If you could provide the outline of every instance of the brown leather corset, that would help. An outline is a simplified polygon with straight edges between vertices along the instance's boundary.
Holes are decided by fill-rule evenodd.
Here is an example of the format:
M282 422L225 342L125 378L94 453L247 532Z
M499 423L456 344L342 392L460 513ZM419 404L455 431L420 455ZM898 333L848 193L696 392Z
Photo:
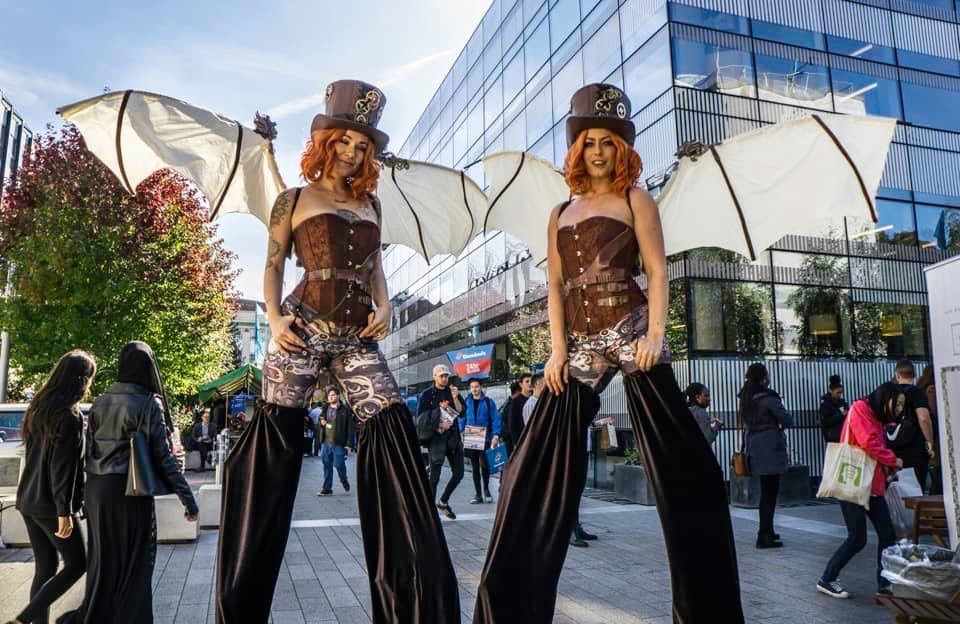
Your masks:
M566 330L591 334L613 326L621 319L646 302L646 297L633 278L633 270L637 261L639 249L633 229L619 220L603 216L593 216L573 225L558 228L557 245L564 277Z
M297 256L305 270L305 275L292 294L303 304L327 320L360 325L367 323L367 316L372 310L370 288L370 281L380 243L380 231L377 224L363 219L350 219L334 213L323 213L307 218L294 229L293 238Z

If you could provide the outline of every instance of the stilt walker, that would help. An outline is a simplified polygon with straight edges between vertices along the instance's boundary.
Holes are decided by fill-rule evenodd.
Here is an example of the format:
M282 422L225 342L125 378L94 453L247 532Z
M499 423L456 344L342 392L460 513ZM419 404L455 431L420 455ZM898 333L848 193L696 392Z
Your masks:
M671 368L664 338L668 294L663 240L657 207L649 194L636 188L642 162L632 147L635 136L628 97L615 85L591 84L574 93L567 123L568 150L564 174L573 199L553 209L548 226L548 306L553 352L545 368L548 390L541 397L503 477L501 497L479 589L474 618L475 624L546 624L553 621L558 583L587 474L586 430L599 409L599 395L618 370L623 373L629 414L647 474L655 494L669 560L673 590L675 623L743 623L735 548L722 471L686 405ZM634 279L638 254L649 283L649 301Z

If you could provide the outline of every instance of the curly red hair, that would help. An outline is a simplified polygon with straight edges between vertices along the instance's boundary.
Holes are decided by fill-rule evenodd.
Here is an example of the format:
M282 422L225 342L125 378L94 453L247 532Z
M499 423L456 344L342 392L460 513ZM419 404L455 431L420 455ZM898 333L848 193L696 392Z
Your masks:
M336 143L346 134L347 130L334 128L314 131L305 146L300 163L302 177L308 182L314 182L322 178L327 167L336 157ZM373 143L371 140L365 152L358 173L351 179L351 193L355 199L365 199L376 189L380 168L373 157L374 149Z
M616 151L616 157L613 186L616 193L621 194L625 193L628 188L636 187L642 168L642 162L637 152L618 135L611 133ZM586 170L583 156L587 130L580 132L576 139L567 152L564 165L564 178L573 195L581 195L590 190L590 177Z

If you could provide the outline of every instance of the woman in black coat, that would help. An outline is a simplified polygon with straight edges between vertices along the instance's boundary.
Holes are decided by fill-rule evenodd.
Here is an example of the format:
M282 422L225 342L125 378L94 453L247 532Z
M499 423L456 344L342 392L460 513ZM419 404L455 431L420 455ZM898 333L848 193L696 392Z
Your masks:
M193 495L171 451L168 439L168 409L160 374L150 347L143 342L131 342L124 347L119 356L117 382L95 401L89 417L85 469L87 474L86 495L89 559L84 600L81 608L57 621L90 624L152 624L152 577L156 554L156 524L154 500L149 496L127 496L126 492L130 458L130 439L137 431L145 434L151 457L152 472L180 497L188 520L195 521L198 509Z
M83 423L78 404L88 391L96 372L94 357L82 351L70 351L60 358L49 379L32 400L24 416L22 435L26 451L25 467L17 489L16 507L21 513L34 553L35 571L30 593L30 601L13 622L19 624L34 622L47 622L50 605L65 593L85 573L86 561L83 541L79 531L75 531L74 515L80 508L83 490L81 455ZM58 574L58 552L65 564Z
M787 471L788 459L784 429L793 426L794 418L785 408L779 395L769 387L769 377L766 367L759 362L748 366L745 383L739 394L741 415L746 429L744 442L750 473L760 478L761 494L759 506L759 517L760 523L756 545L757 548L774 548L784 546L774 530L773 521L781 476Z

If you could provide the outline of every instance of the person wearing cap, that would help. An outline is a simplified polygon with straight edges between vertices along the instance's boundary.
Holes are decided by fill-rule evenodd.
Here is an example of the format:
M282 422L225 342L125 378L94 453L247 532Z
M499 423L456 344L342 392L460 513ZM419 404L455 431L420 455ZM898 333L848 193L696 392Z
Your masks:
M436 507L450 519L455 519L456 515L449 503L450 498L464 476L464 450L460 430L459 420L464 412L464 407L457 388L450 383L451 370L445 364L439 364L433 367L433 384L422 392L418 402L418 437L429 450L429 481L432 494L435 499L445 458L449 462L452 474L440 498L436 503Z
M263 294L272 335L263 366L262 404L226 460L223 485L223 515L230 520L221 527L217 558L216 623L267 623L289 532L302 462L304 418L320 372L328 372L345 392L343 398L360 423L357 459L358 509L372 599L372 621L460 623L458 587L442 529L416 445L412 419L377 342L387 336L391 310L381 256L381 211L375 191L380 170L377 157L385 152L389 137L377 127L387 101L381 90L365 82L343 79L326 86L325 113L316 115L300 163L304 186L282 192L271 209ZM295 251L305 275L289 296L281 300L285 260Z
M706 440L688 409L671 367L665 337L668 297L665 251L657 206L649 194L637 187L643 163L632 146L635 136L629 99L617 85L592 83L574 93L566 123L568 150L563 171L572 199L555 207L546 226L548 245L548 306L552 351L544 371L547 386L502 478L501 497L477 594L474 624L499 624L503 622L548 623L553 619L558 583L587 475L586 431L599 411L599 395L619 370L623 375L626 403L646 471L654 489L671 571L674 620L686 624L743 622L735 547L723 474ZM639 259L649 287L645 294L635 279Z
M829 379L829 392L822 396L819 410L820 424L825 442L839 443L842 428L850 405L844 398L844 389L840 375L833 374Z

